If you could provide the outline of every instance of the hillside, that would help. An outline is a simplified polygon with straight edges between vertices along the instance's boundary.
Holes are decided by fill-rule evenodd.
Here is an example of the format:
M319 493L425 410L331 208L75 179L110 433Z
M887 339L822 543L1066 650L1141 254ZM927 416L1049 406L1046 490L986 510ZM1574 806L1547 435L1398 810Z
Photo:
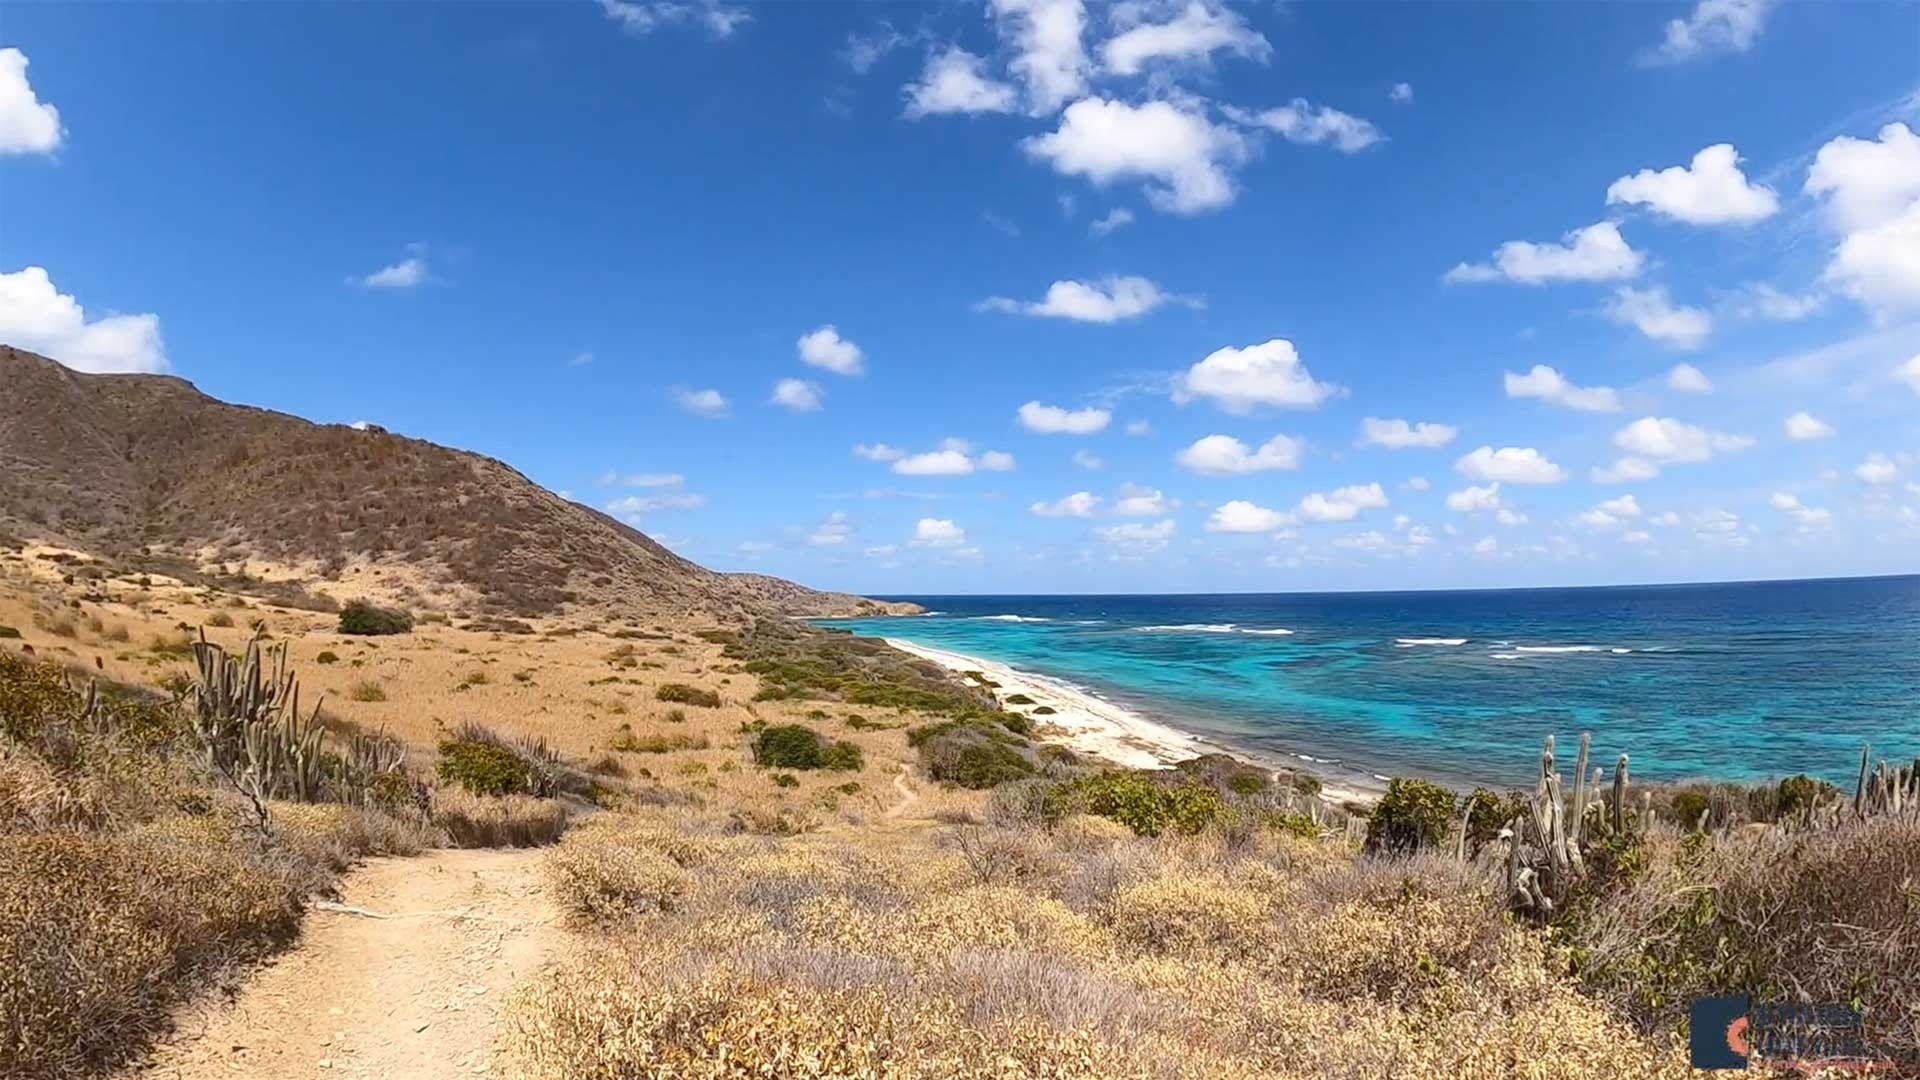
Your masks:
M819 615L905 609L755 575L721 574L696 565L621 522L545 490L500 461L379 430L315 424L295 416L217 401L170 375L84 375L31 352L0 348L0 529L70 544L141 568L180 574L247 575L337 599L366 596L504 615L537 616L572 607L600 607L626 615L707 613L721 619L758 611Z

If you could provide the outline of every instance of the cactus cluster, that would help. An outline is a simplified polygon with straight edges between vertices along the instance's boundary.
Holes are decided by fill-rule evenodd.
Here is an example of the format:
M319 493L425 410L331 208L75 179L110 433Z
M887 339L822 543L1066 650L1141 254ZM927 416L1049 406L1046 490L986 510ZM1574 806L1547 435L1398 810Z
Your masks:
M407 773L404 744L382 734L350 734L341 753L330 749L318 702L310 712L301 713L297 678L287 669L285 644L265 646L257 634L237 658L201 635L193 647L198 674L191 693L191 719L210 768L223 775L254 802L264 821L267 801L277 799L305 802L329 800L396 806L422 802L423 787Z
M1920 757L1907 766L1891 766L1883 759L1876 763L1872 762L1870 745L1863 745L1857 785L1852 804L1853 815L1861 818L1885 814L1895 815L1920 809Z
M312 802L322 797L327 772L324 751L324 731L318 723L319 704L302 720L297 679L287 671L284 644L263 649L258 633L249 641L242 657L235 657L205 638L204 630L193 646L198 676L192 692L192 723L204 749L208 765L228 778L259 805L273 798Z
M1587 873L1587 845L1630 836L1651 820L1651 807L1644 798L1636 811L1629 803L1629 755L1619 755L1610 787L1604 787L1604 769L1596 766L1589 777L1590 734L1582 733L1573 773L1574 787L1570 801L1566 799L1555 763L1554 737L1545 738L1540 760L1540 774L1527 812L1510 821L1505 831L1508 840L1507 881L1514 906L1545 919Z

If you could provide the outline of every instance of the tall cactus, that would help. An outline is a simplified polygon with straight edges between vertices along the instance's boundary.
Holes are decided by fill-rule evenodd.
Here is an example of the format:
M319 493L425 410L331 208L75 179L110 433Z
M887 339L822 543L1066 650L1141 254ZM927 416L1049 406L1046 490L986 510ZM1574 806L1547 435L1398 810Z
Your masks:
M297 681L287 670L285 645L262 649L259 634L251 638L239 659L205 638L203 630L194 647L197 672L192 720L210 766L230 779L254 801L264 820L266 800L282 798L311 802L322 797L326 780L324 730L318 723L319 704L302 720Z

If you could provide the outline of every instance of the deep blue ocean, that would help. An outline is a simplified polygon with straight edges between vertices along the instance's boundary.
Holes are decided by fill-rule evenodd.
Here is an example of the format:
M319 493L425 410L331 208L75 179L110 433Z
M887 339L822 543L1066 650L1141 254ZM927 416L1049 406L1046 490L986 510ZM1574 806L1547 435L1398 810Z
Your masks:
M892 637L980 657L1071 682L1154 719L1224 745L1279 758L1306 755L1336 772L1423 776L1462 785L1530 783L1542 737L1553 732L1569 760L1580 730L1593 732L1594 762L1607 764L1626 751L1638 778L1752 780L1805 772L1851 787L1862 740L1896 761L1920 756L1920 575L1866 579L1488 591L1099 596L911 596L933 613L924 617L822 621L861 634Z

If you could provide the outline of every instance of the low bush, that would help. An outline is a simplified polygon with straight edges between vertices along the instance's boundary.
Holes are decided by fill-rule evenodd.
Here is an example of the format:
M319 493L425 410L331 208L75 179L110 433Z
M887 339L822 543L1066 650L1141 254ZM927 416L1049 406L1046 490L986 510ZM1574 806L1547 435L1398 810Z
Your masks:
M339 633L352 635L377 636L407 633L413 629L413 620L405 611L377 607L362 601L354 601L341 608L337 629Z
M759 731L752 745L755 762L770 768L805 770L819 769L857 771L864 767L863 753L855 743L830 741L805 725L791 724L770 726Z
M1366 847L1368 852L1405 855L1424 849L1436 849L1444 845L1457 813L1456 797L1448 789L1426 781L1404 778L1391 780L1387 791L1375 806L1368 820Z
M374 680L362 680L355 683L350 687L349 696L353 701L365 703L375 703L387 701L387 697L381 684Z
M205 621L208 626L220 628L234 627L235 621L230 613L220 611L209 615Z
M658 734L636 735L629 730L621 730L608 744L611 749L623 752L660 754L689 750L707 749L711 744L706 735L692 736L681 734Z
M337 654L330 650L324 650L315 656L315 663L323 665L330 665L338 662L340 658Z
M715 691L679 683L666 683L656 689L655 698L660 701L709 708L718 708L721 703L721 697Z
M456 785L470 794L486 796L525 795L536 790L537 779L532 769L511 749L494 742L448 740L440 744L436 773L442 781Z
M1191 834L1227 821L1227 806L1216 789L1191 782L1163 783L1140 771L1113 771L1077 778L1054 787L1043 797L1042 812L1049 824L1079 813L1114 819L1141 836L1158 836L1167 831Z
M454 846L466 848L511 848L541 846L557 842L568 827L568 814L565 806L555 799L522 795L476 796L457 789L447 789L438 793L433 802L432 823L446 833Z

